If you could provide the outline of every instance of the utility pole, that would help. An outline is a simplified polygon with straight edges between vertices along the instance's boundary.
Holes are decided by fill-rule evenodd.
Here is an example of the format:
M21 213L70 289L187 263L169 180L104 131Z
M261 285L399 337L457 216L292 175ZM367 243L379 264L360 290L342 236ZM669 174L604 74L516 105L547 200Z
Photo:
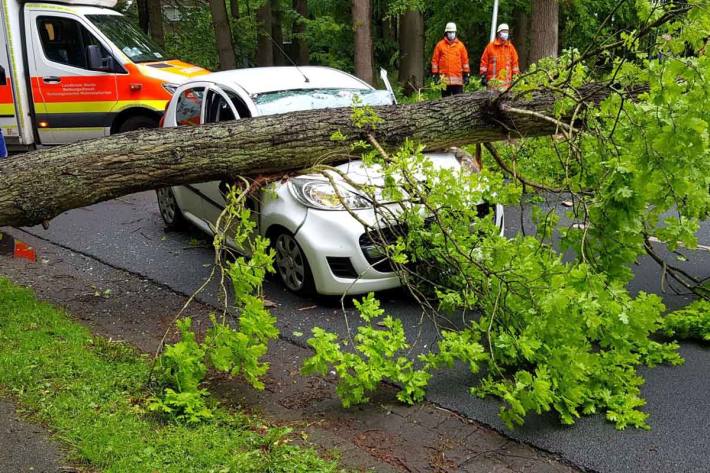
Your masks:
M498 12L499 0L494 0L492 19L491 27L490 42L494 42L496 35L497 20Z

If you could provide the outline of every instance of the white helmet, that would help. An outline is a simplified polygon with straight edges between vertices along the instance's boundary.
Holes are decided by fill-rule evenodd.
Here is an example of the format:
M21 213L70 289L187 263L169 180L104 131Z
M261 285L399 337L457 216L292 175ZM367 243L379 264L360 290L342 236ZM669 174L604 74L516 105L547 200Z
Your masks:
M457 30L456 24L453 22L449 22L448 24L447 22L445 29L445 33L452 32L454 32L454 34Z
M500 32L504 30L509 30L509 28L508 24L504 23L503 23L499 25L497 29L497 32Z

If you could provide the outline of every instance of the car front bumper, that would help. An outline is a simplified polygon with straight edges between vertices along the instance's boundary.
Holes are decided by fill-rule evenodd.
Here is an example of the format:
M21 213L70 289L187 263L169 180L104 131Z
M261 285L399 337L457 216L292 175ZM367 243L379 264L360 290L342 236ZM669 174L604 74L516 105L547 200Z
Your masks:
M329 211L308 209L307 217L294 236L301 247L308 261L314 280L317 292L324 295L353 295L394 288L402 285L396 272L389 271L389 263L380 259L378 264L371 256L369 260L364 253L361 239L365 233L365 228L356 218L344 215L345 211ZM361 220L370 224L376 222L374 210L363 210L355 212ZM502 205L496 205L496 223L503 232L504 214Z

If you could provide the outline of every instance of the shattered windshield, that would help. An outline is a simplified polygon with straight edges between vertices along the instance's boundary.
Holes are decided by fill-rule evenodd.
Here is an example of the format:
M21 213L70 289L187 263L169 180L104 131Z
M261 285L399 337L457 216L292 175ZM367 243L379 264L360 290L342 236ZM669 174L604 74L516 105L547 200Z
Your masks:
M315 89L311 90L295 90L271 92L258 95L254 100L261 115L268 115L314 109L348 107L355 105L353 104L374 106L381 105L393 105L393 100L391 95L388 91L380 90L356 89Z

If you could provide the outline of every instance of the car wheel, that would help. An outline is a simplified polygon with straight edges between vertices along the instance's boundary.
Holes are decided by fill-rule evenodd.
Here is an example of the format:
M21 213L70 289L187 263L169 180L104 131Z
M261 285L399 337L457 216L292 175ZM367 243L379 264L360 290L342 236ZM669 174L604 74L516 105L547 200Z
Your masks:
M314 280L306 257L297 241L290 233L283 232L278 234L272 245L276 253L275 258L276 270L284 284L291 291L298 294L312 294L314 291Z
M171 187L169 187L159 189L156 191L159 209L162 218L165 224L169 229L178 230L183 229L187 226L187 222L184 217L180 209Z
M140 129L157 128L160 122L155 118L144 115L137 115L127 118L121 125L118 130L118 133L123 133Z

